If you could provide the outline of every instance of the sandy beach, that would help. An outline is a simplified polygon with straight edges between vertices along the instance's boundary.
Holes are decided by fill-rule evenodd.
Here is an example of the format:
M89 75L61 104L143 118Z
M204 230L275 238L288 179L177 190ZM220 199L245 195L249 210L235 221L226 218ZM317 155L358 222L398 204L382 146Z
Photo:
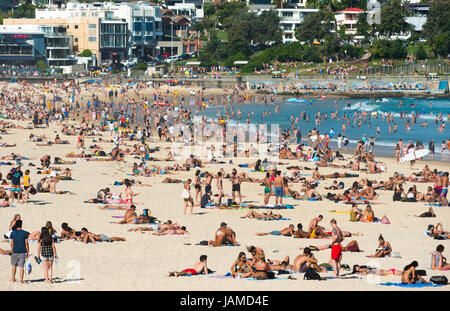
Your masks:
M285 198L282 203L294 205L294 209L276 211L289 220L267 221L240 218L249 210L194 209L195 215L183 215L182 183L168 184L160 182L166 177L182 179L194 178L194 170L149 177L128 176L132 171L133 163L140 161L127 154L125 162L77 160L76 164L54 166L71 169L74 180L58 182L56 190L69 190L75 194L60 194L39 193L30 197L30 201L41 201L43 205L14 203L15 207L0 208L0 229L6 232L15 214L21 214L23 221L23 229L29 232L39 231L46 221L51 221L58 234L64 221L77 230L86 227L90 232L126 238L125 242L88 244L72 241L63 241L56 244L59 258L54 270L55 285L44 284L42 267L32 259L33 272L25 277L26 285L12 284L8 281L11 271L9 256L0 256L0 290L67 290L71 291L122 290L128 291L141 290L198 290L202 291L261 290L298 291L334 290L357 291L416 290L412 288L386 287L376 283L400 282L400 276L359 277L361 279L332 279L324 281L306 281L301 274L294 275L296 281L285 278L261 281L213 277L226 274L239 253L252 244L262 248L269 259L281 260L287 255L292 261L302 252L299 247L325 244L330 240L316 239L299 239L281 236L254 236L255 232L265 232L284 229L290 224L307 226L311 219L321 214L325 217L320 224L329 230L333 217L342 230L363 233L363 236L345 238L344 245L355 238L363 252L356 253L344 252L342 262L351 267L355 264L375 266L384 269L401 269L415 259L421 269L427 269L426 279L434 275L445 275L450 279L450 271L434 271L430 270L431 254L438 244L444 244L447 256L450 246L447 241L436 241L424 234L428 225L441 222L445 231L450 225L450 209L433 205L437 218L418 218L413 216L427 211L429 206L423 203L392 202L392 191L378 191L379 197L372 206L376 217L387 216L392 224L350 222L349 215L350 205L325 200L312 202ZM36 184L42 176L36 173L44 154L69 160L65 155L76 150L77 136L64 136L59 125L52 123L46 129L8 129L8 134L1 134L2 142L18 145L10 148L0 147L0 157L14 152L31 159L23 161L22 170L30 169L31 184ZM163 222L169 219L185 226L190 234L179 236L155 236L150 232L130 232L129 229L146 225L116 224L126 211L98 209L99 204L90 204L82 202L95 197L99 189L109 187L113 193L123 193L126 186L113 186L114 182L126 178L132 178L152 186L148 187L133 186L138 216L145 208L151 210L151 215ZM394 158L376 158L386 164L387 171L375 175L357 171L360 177L340 179L349 187L353 181L366 177L370 179L387 180L396 171L408 176L421 170L428 164L432 170L449 171L449 162L420 161L411 169L409 163L397 163ZM213 239L215 232L223 220L234 230L240 247L213 247L194 245L200 241ZM168 271L178 271L192 266L202 254L208 255L208 266L215 274L174 278L165 277ZM250 172L251 168L240 168L237 164L252 163L254 159L233 159L233 164L207 164L200 170L217 173L221 167L228 173L234 168L251 176L263 179L266 173ZM392 244L393 251L401 253L401 258L367 258L375 251L380 233ZM243 182L241 186L244 200L263 205L263 187L258 183ZM39 146L28 140L31 133L54 139L56 133L71 143L66 145ZM153 153L152 157L165 158L172 143L155 141L147 143L150 148L161 147L160 151ZM289 165L315 167L314 163L282 159L286 164L277 167L284 172ZM320 264L330 260L330 250L313 252ZM317 191L324 196L329 191L323 188L332 184L333 178L321 181ZM320 167L320 174L342 173L348 170ZM434 183L416 183L417 191L423 192ZM449 286L422 288L420 290L447 291ZM30 242L31 258L37 253L37 242ZM224 179L225 194L231 194L231 182ZM4 177L13 166L1 165L0 171ZM86 137L85 146L93 145L95 137ZM10 249L9 242L3 240L0 244L1 249ZM111 151L113 143L102 143L104 150ZM26 126L31 121L11 121L16 124ZM163 161L150 163L162 166L174 163ZM291 183L290 187L300 192L300 184ZM346 155L346 161L335 160L335 164L346 164L350 156ZM101 137L111 139L110 132L103 132ZM322 276L333 276L333 272L324 272ZM406 181L405 190L414 184ZM95 89L84 92L89 97ZM188 90L179 88L180 92L188 94ZM213 194L217 190L213 181ZM68 124L77 124L71 119Z

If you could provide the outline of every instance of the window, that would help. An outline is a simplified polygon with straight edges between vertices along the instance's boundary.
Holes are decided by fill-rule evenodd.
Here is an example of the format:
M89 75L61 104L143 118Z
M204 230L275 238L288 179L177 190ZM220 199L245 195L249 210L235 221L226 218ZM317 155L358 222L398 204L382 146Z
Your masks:
M82 12L81 15L82 17L86 17L86 12Z
M97 26L94 22L94 24L88 24L88 28L91 29L96 29L96 25Z
M88 41L91 42L96 42L97 40L98 39L94 36L95 37L88 37Z
M282 15L284 17L293 17L293 12L283 12Z
M78 38L74 38L74 41L77 42L78 42Z
M78 29L78 25L74 25L74 28L77 29Z

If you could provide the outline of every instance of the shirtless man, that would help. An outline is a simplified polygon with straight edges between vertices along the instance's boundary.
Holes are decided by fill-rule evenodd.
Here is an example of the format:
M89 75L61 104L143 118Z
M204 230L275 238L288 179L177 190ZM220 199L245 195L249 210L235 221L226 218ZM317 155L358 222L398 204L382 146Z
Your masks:
M282 204L283 196L283 179L281 176L281 171L277 171L276 174L276 176L274 180L275 194L275 205L281 204Z
M216 231L215 235L215 239L214 241L210 240L208 243L208 246L211 245L215 247L218 247L222 245L222 244L226 244L230 243L236 246L237 246L236 237L235 232L230 228L229 228L225 222L220 223L220 228Z
M167 277L174 276L176 277L190 275L204 274L208 274L207 261L207 256L205 255L201 255L198 262L191 268L185 269L179 272L168 272L168 273Z
M129 209L126 210L123 220L118 223L121 224L131 224L129 223L136 224L141 224L145 222L146 218L145 216L137 216L136 211L136 207L135 205L131 205Z
M442 188L441 192L440 197L442 204L443 208L444 207L448 206L447 193L448 193L449 181L449 172L445 172L442 177Z
M165 230L158 230L158 232L152 234L155 235L159 236L168 235L181 235L188 234L188 233L185 226L180 227L182 228L177 228Z
M238 203L242 204L241 184L242 180L240 176L238 175L237 174L237 170L233 168L231 178L230 178L232 185L232 200L235 201L236 191L238 194L240 202Z
M211 191L212 191L212 187L211 186L212 180L214 176L210 173L206 171L204 174L206 178L205 179L205 193L207 193Z
M301 223L300 223L298 224L297 225L297 229L294 234L294 237L297 238L309 238L310 236L311 235L307 232L303 230L303 227Z
M443 179L441 175L441 174L438 173L437 172L436 177L434 188L434 196L433 198L435 202L438 198L439 198L439 200L442 192L443 186Z
M335 219L331 219L330 223L332 227L332 232L331 253L331 258L336 277L339 276L340 269L341 265L342 253L343 250L341 244L344 238L341 229L338 227Z
M222 205L221 204L221 201L224 195L223 184L223 179L222 172L219 171L217 174L216 180L216 184L218 192L218 206Z
M318 272L323 272L322 268L317 265L317 260L314 256L310 248L306 247L303 252L303 253L296 257L293 263L292 270L296 272L305 273L308 268L310 268L314 269Z
M321 216L320 214L318 217L314 218L310 221L308 230L309 238L321 237L325 237L326 236L325 229L324 227L318 225L318 224L323 218L322 214Z
M294 225L290 223L289 227L285 228L280 231L276 230L266 233L255 233L256 236L276 235L279 236L279 235L288 236L294 236Z

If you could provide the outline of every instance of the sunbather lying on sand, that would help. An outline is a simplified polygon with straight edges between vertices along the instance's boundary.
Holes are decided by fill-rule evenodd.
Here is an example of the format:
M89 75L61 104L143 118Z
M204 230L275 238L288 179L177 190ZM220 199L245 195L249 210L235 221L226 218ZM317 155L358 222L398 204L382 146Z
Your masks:
M201 255L199 259L200 261L195 264L194 264L193 268L191 268L185 269L179 272L168 272L168 273L167 277L174 276L176 277L190 275L204 274L208 274L209 272L207 266L207 256L205 255Z

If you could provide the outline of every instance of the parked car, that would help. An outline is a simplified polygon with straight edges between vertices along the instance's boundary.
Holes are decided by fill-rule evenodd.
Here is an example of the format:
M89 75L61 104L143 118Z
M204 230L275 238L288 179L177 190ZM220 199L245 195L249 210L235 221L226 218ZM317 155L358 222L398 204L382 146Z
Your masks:
M186 60L191 58L192 57L188 54L183 54L181 55L180 55L178 60Z
M170 56L166 58L165 61L166 63L170 63L175 62L179 60L179 56Z

